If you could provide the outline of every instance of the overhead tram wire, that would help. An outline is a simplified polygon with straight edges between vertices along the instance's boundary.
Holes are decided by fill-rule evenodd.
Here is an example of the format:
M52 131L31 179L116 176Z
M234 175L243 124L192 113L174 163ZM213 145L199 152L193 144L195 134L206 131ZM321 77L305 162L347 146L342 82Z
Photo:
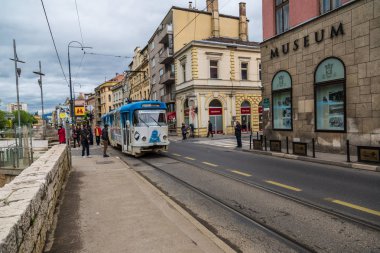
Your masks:
M78 20L79 27L81 38L82 45L85 45L83 38L82 28L81 27L81 23L80 21L78 8L77 4L77 0L75 0L76 11Z
M45 16L48 26L53 43L55 49L56 55L60 65L61 70L67 84L69 85L68 81L62 66L61 60L59 56L59 55L54 38L49 21L47 15L46 10L44 5L43 0L41 0L41 2Z
M87 54L101 56L111 57L120 58L134 58L131 56L122 56L116 55L104 54L89 52L84 51L84 54Z

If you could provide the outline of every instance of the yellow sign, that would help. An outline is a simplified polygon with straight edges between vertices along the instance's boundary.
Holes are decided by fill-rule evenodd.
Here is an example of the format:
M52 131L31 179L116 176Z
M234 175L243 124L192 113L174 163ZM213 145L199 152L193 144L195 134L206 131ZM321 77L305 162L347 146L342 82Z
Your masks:
M85 114L85 107L75 107L75 115L78 116L84 116Z
M61 112L59 115L60 119L63 119L67 117L67 114L65 112Z

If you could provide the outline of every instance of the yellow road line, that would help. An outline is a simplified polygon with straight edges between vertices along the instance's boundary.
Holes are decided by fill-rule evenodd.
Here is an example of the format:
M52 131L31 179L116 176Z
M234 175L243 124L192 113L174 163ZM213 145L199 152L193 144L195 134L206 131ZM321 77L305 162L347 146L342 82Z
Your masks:
M231 172L241 175L248 177L251 177L253 175L245 173L235 170L231 170Z
M204 164L214 167L218 167L218 165L206 162L201 162Z
M178 156L180 157L182 155L175 153L174 153L171 155Z
M346 202L338 200L332 199L325 199L327 200L337 204L352 208L358 210L368 213L378 216L380 216L380 212L375 210L370 209L365 207L360 206Z
M192 160L197 160L195 158L187 157L185 157L185 159Z
M281 187L291 190L299 192L299 191L303 191L301 189L294 187L283 184L273 181L264 181L266 182L270 184L271 184Z

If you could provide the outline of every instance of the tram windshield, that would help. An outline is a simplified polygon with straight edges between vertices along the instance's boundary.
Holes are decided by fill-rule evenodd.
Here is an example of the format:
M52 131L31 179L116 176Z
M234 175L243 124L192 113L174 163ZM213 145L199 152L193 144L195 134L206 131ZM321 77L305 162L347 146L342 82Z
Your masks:
M166 111L164 110L138 110L134 112L134 116L133 123L136 126L148 126L146 127L153 126L166 126L167 122L166 121Z

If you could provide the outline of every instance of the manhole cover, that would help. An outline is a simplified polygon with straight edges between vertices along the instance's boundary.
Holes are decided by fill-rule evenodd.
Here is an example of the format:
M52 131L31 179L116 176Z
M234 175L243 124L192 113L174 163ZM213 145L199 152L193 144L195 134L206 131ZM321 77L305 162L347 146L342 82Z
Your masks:
M111 164L115 162L112 161L100 161L96 162L96 164Z

